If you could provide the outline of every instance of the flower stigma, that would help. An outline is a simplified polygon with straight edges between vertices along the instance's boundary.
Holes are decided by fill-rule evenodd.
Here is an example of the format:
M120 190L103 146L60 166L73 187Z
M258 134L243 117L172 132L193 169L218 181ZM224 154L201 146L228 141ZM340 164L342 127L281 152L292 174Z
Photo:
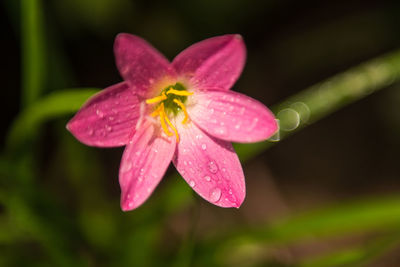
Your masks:
M179 136L177 131L174 125L170 121L168 116L172 114L175 116L181 111L183 111L185 116L183 120L182 119L182 124L187 123L189 118L186 108L184 104L189 96L193 94L192 92L188 92L184 86L180 83L176 83L175 85L171 85L164 88L158 96L146 100L146 104L156 104L154 111L149 116L155 117L159 116L161 126L164 132L169 136L175 134L177 142L179 142ZM169 130L172 129L173 133Z

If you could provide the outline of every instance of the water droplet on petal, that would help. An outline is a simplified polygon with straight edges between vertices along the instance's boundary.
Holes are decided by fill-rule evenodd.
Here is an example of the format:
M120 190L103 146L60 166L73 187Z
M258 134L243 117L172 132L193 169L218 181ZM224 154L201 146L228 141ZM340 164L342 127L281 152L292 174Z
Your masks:
M190 180L189 183L190 187L192 187L192 188L196 185L194 181L192 180Z
M210 110L210 114L213 114L214 112L214 108L211 108Z
M101 110L97 109L96 111L96 115L97 114L99 118L104 118L104 114Z
M245 107L242 107L240 111L240 115L243 115L245 112Z
M209 176L204 176L204 179L209 182L211 181L211 177Z
M222 193L220 188L216 187L217 188L212 189L210 193L210 201L215 203L215 202L219 201L221 197L221 193Z
M122 165L121 172L126 172L130 171L132 167L132 163L131 162L127 162L127 163Z
M201 147L203 150L206 150L207 148L206 144L202 144Z
M93 129L89 128L91 129L88 129L88 133L87 131L88 135L92 136L94 132Z
M219 127L216 131L217 134L221 136L225 136L227 133L227 131L225 127L221 126L222 127Z
M105 126L105 127L108 132L111 132L112 131L112 127L108 125Z
M208 168L211 173L217 173L218 169L218 167L214 161L210 161L208 164Z
M133 202L129 202L129 205L128 203L129 208L132 208L133 206Z

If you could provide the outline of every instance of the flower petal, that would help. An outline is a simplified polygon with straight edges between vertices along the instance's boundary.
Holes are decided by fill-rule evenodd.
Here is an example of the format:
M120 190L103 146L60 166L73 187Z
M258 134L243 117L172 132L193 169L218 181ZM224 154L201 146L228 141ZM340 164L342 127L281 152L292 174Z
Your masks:
M128 83L122 82L109 87L96 94L87 101L75 116L71 119L67 125L67 129L81 142L87 145L102 147L110 147L121 146L127 144L133 135L135 130L135 126L139 116L139 102L137 97L131 89Z
M229 90L236 81L240 75L244 66L246 55L246 49L241 36L237 34L231 34L210 38L197 43L189 47L176 56L172 64L179 75L184 79L188 79L193 87L200 89L217 88Z
M131 83L135 90L138 90L139 94L146 93L152 85L168 76L175 77L175 72L166 58L146 41L137 36L125 33L121 33L116 36L114 47L114 51L116 60L116 64L122 77Z
M273 113L261 103L252 98L236 92L230 91L208 91L206 92L198 92L192 97L195 98L193 104L188 106L188 112L192 120L202 129L213 136L227 141L238 142L256 142L268 139L276 132L278 127Z
M183 124L179 121L176 121L176 126L180 135L180 141L177 146L177 150L173 162L179 172L189 185L202 197L213 204L223 207L239 207L242 203L245 197L245 184L243 172L238 158L231 144L224 141L215 139L206 134L195 125L193 123Z
M136 208L146 201L162 178L170 163L175 151L176 143L175 137L167 137L151 124L147 123L136 132L131 142L127 145L122 158L119 174L119 180L121 188L121 208L125 211L131 210Z

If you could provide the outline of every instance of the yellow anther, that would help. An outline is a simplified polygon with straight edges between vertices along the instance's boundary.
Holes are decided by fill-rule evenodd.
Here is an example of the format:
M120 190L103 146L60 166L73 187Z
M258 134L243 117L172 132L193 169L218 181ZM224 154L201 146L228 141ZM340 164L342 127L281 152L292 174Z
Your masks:
M162 116L166 119L165 120L167 123L171 128L174 132L176 137L176 141L178 144L179 140L179 136L177 131L173 124L171 123L168 117L165 112L164 107L161 112L162 112ZM160 116L161 118L161 115Z
M183 103L177 99L174 99L173 102L174 102L181 108L185 115L184 120L183 118L182 124L185 124L187 121L189 117L186 109Z
M157 103L167 99L167 96L163 93L162 95L149 99L146 100L146 103L149 104Z
M161 125L165 133L169 136L173 135L172 134L169 130L167 124L166 126L165 119L170 126L170 124L169 120L165 113L164 109L164 105L165 104L161 103L159 112ZM175 132L177 131L174 128Z
M150 116L155 117L159 115L160 111L161 104L159 107L150 114Z
M193 95L193 92L184 91L172 89L170 89L166 92L167 96L168 94L172 94L182 96L188 96Z

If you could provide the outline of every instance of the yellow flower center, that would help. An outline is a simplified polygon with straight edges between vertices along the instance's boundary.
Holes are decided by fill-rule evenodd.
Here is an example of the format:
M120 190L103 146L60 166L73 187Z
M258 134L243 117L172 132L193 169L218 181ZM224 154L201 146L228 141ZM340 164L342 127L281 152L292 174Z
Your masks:
M177 131L175 127L171 122L168 116L172 114L177 115L179 111L183 111L185 116L181 124L187 123L189 117L186 108L184 104L189 96L193 94L192 92L188 92L184 86L179 83L174 84L176 85L169 86L162 90L159 96L145 100L147 104L156 104L154 111L149 116L155 117L159 116L161 126L164 132L169 136L175 134L177 142L179 142L179 136ZM173 133L169 130L172 129Z

